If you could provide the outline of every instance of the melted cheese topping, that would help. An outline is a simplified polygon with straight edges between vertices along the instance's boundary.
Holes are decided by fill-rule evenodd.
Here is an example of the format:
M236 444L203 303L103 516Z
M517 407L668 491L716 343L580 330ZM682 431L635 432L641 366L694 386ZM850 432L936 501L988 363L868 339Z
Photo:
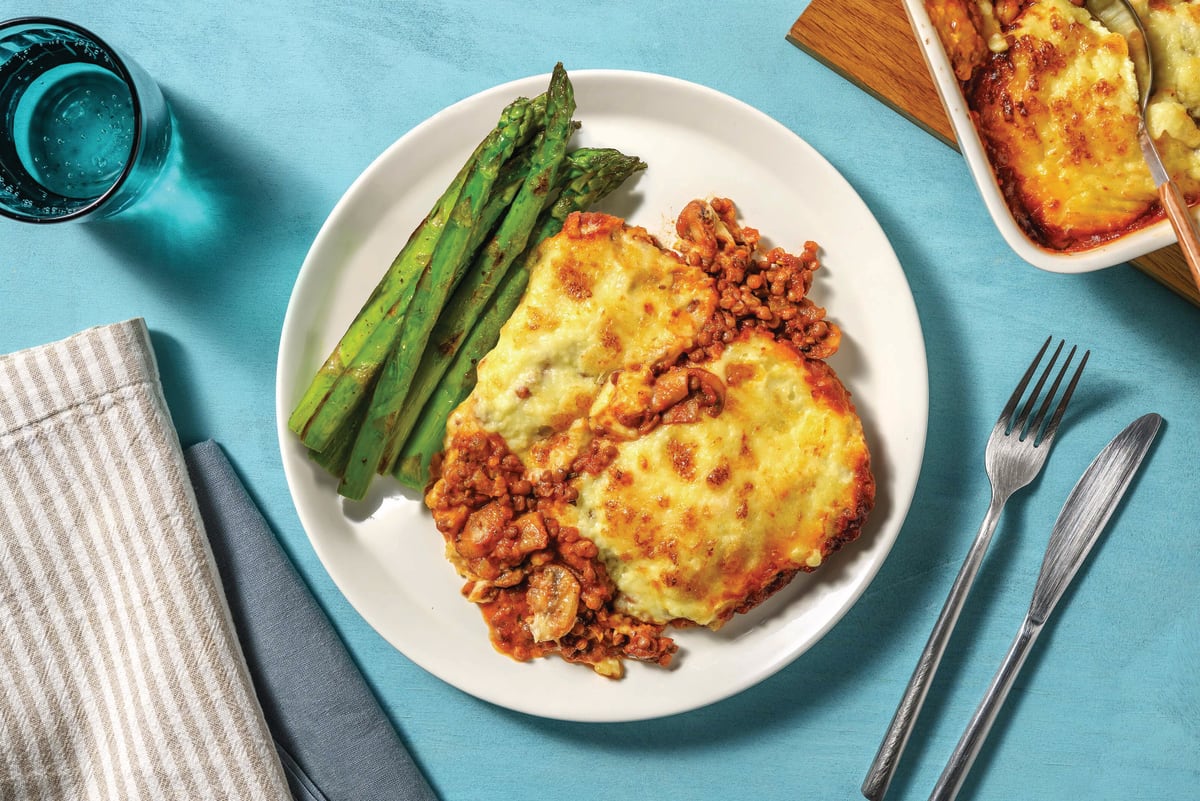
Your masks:
M998 5L980 2L967 14L961 10L954 20L971 19L982 32L1002 29L1005 46L993 55L981 55L978 47L963 53L961 21L951 30L943 12L931 16L947 46L1000 183L1016 218L1036 241L1055 249L1085 248L1150 222L1160 214L1157 192L1138 145L1137 81L1125 40L1093 19L1087 10L1067 0L1029 0ZM1141 0L1139 11L1147 27L1153 53L1156 89L1147 113L1149 131L1159 145L1165 165L1190 200L1200 197L1200 133L1195 119L1200 110L1200 3Z
M979 7L971 0L944 0L946 1L926 3L927 12L935 29L939 32L939 37L959 81L967 81L977 66L986 58L989 48Z
M479 431L500 435L530 474L569 469L590 445L603 441L616 457L569 480L578 493L572 500L542 501L538 508L593 543L618 592L613 608L639 620L664 624L679 619L714 627L760 602L800 571L814 570L836 548L857 536L875 497L863 430L847 392L829 367L760 330L745 330L716 358L693 365L721 396L723 402L671 423L667 414L647 429L638 420L663 389L660 384L715 310L718 294L710 276L659 246L646 232L607 215L588 214L542 245L521 304L503 328L496 346L478 365L475 390L447 421L447 443ZM436 500L448 490L441 481L430 496ZM450 554L465 576L470 567Z
M695 423L658 426L645 436L620 444L617 457L600 475L583 475L572 523L598 546L610 575L621 590L617 608L638 618L663 623L679 618L710 626L720 625L780 574L817 568L863 505L864 476L868 474L868 459L861 428L844 390L822 362L808 360L762 333L746 332L714 362L704 366L727 386L723 410L714 417L703 413Z
M502 435L511 450L527 464L548 469L566 466L589 437L585 417L611 372L628 365L651 365L673 361L690 344L716 304L710 278L661 249L643 228L626 229L619 218L591 215L577 238L558 236L544 242L521 304L502 330L497 346L478 365L477 388L468 400L470 414L481 428ZM454 432L456 413L448 425L448 433Z

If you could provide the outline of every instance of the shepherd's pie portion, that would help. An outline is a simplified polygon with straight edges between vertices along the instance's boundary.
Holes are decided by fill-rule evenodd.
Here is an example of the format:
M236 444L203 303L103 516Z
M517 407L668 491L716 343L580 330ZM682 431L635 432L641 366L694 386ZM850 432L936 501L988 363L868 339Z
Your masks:
M720 199L690 203L679 217L677 250L664 249L647 231L605 214L573 214L560 234L541 245L522 304L508 321L494 350L479 363L476 389L449 419L445 449L426 497L468 598L479 605L498 649L519 660L555 653L611 677L621 676L626 658L669 664L676 648L667 626L720 626L735 614L753 608L799 573L815 570L837 549L858 536L874 501L875 486L863 430L849 394L824 360L837 349L841 332L807 296L818 264L814 242L798 255L759 248L758 232L738 225L732 203Z

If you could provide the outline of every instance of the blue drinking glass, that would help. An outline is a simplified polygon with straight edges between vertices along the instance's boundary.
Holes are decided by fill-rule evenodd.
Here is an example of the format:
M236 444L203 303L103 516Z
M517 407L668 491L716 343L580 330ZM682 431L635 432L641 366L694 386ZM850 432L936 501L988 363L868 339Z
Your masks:
M77 25L58 19L27 17L0 22L0 214L25 222L48 223L110 216L131 206L154 186L168 160L173 140L173 119L159 86L135 62L121 55L93 33Z

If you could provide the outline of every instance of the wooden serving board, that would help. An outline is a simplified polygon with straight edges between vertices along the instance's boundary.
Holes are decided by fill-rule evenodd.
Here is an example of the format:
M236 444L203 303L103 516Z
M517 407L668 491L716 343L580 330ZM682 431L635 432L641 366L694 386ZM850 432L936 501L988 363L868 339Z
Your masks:
M789 41L952 147L957 147L954 134L902 4L899 0L812 0L787 33ZM1134 266L1198 306L1200 298L1179 245L1172 245L1132 261Z

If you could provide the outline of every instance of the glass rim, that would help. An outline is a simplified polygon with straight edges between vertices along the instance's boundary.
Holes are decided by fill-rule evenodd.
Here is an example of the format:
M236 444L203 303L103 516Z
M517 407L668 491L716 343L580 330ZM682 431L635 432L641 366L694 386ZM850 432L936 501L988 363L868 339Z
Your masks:
M119 76L130 90L134 126L132 141L128 158L120 174L104 192L84 205L66 214L53 217L39 217L23 214L0 204L0 215L19 221L40 224L51 224L72 221L88 215L102 206L120 190L134 169L135 158L142 141L142 104L135 78L118 51L90 30L76 23L58 18L41 16L25 16L0 21L0 35L11 28L36 25L61 28L84 37L103 50L113 63Z

